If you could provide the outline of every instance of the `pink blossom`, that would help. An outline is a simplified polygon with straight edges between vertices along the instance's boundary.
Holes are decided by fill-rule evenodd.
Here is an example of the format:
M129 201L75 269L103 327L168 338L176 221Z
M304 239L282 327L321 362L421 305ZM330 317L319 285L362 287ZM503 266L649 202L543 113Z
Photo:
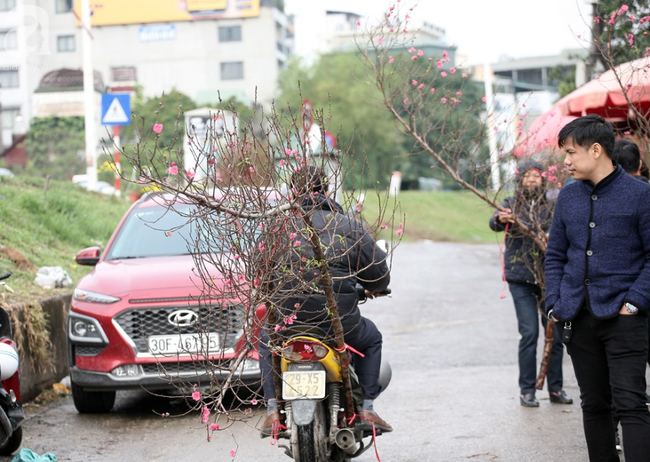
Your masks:
M442 60L438 60L437 62L437 66L438 68L442 68L444 66L444 62Z
M202 415L202 419L203 423L207 423L208 420L210 415L210 411L208 407L204 405Z
M418 91L422 91L423 87L424 89L424 84L420 84L417 88Z
M186 171L186 174L187 178L192 179L195 177L195 173L193 169L190 169Z
M462 73L462 77L463 79L467 79L468 76L467 73Z
M290 240L296 239L295 238L297 237L297 233L292 232L292 234L291 232L289 236Z
M296 240L295 242L294 240L293 246L295 247L299 247L301 245L301 241L300 240Z
M167 173L171 174L172 175L177 175L178 173L178 168L175 163L176 162L172 162L170 167L167 169Z
M163 128L163 124L157 123L155 123L153 127L153 131L158 134L159 134L162 132Z
M447 51L443 51L443 57L446 58L447 58L448 54L448 53Z
M424 51L420 49L419 51L418 49L417 55L419 56L423 56L424 52Z
M361 212L363 205L363 204L364 203L360 202L356 204L356 210L359 214Z
M430 91L432 95L433 94L435 93L435 88L432 87Z
M253 405L257 405L258 403L258 401L256 399L252 399L251 404Z
M485 103L487 102L487 98L485 97L486 96L482 97L482 102Z
M378 44L381 44L379 45L383 44L383 38L380 37L378 40Z
M601 21L602 20L598 17L595 17L594 19L594 23L600 23Z
M414 86L418 84L417 80L412 80L412 85L414 85Z
M558 187L556 188L561 188L562 186L562 185L559 181L556 186Z
M450 72L451 74L455 74L456 73L456 69L457 68L454 67L450 68Z
M235 449L231 449L230 452L230 457L234 458L236 454L236 450Z
M408 97L407 97L403 99L403 104L406 105L407 105L409 101Z
M390 56L389 57L389 63L393 63L394 61L394 59L392 55Z
M456 96L460 96L458 97L462 96L462 92L460 91L459 90L456 94Z
M395 233L395 234L399 235L403 234L404 230L400 228L396 230Z
M220 425L216 423L213 423L209 425L210 430L214 431L219 430L221 429Z
M285 160L283 159L281 160L280 160L278 164L280 166L278 167L283 167L285 164Z
M256 172L255 171L255 169L252 165L250 168L249 166L249 171L252 173Z
M441 102L442 104L446 104L448 100L446 99L448 98L445 97L441 98Z
M621 15L628 11L629 8L626 4L622 5L617 14L620 15Z
M412 61L414 61L418 59L418 56L414 55L411 57Z
M263 252L264 250L264 244L265 243L261 242L258 244L258 248L260 252Z
M361 26L361 22L359 21L358 20L356 24L358 25L356 26Z
M446 77L447 75L448 74L444 71L443 71L440 73L441 77Z
M416 51L417 50L413 47L412 47L407 51L410 53L412 53Z
M191 394L193 400L198 402L201 398L201 394L198 390L194 389L196 390Z

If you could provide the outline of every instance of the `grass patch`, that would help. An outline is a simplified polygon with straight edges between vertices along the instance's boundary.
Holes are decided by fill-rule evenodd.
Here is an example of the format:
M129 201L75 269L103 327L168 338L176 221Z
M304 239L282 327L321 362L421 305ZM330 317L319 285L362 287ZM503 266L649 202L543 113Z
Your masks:
M397 198L378 198L375 194L367 193L363 209L363 216L369 223L374 223L378 216L381 202L381 208L387 209L381 220L383 224L390 225L393 220L395 230L405 215L403 237L404 242L426 239L436 241L445 241L475 243L493 243L498 242L498 234L491 230L488 225L489 220L494 210L488 205L473 194L467 191L444 192L402 191ZM381 231L378 238L390 239L389 231ZM398 206L394 218L389 215L393 208L396 199Z
M76 265L74 258L77 252L83 248L97 245L102 247L106 244L117 224L130 205L128 201L88 192L70 182L50 181L40 178L18 176L13 178L2 177L0 181L0 219L3 225L0 229L0 272L11 271L12 277L6 282L16 293L4 292L5 301L33 301L62 292L69 293L72 288L48 290L42 289L33 282L36 270L44 266L61 266L71 277L75 284L92 269Z

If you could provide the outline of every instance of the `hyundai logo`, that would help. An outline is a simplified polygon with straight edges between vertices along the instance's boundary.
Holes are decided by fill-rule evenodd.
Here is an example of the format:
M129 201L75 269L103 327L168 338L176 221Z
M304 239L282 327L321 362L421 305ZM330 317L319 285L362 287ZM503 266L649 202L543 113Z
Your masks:
M190 310L178 310L171 313L168 318L169 323L176 327L188 327L193 325L197 322L198 318L198 314Z

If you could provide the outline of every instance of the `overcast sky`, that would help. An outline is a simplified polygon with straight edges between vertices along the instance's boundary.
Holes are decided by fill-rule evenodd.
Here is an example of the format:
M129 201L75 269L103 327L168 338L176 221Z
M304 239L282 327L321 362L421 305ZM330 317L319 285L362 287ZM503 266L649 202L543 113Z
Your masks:
M446 30L446 35L449 42L458 46L458 52L468 56L470 63L496 62L503 55L517 58L521 57L551 55L557 54L564 49L586 47L585 37L590 36L591 4L586 0L462 0L401 0L401 5L411 6L418 3L411 16L431 23ZM302 55L314 46L313 33L319 25L311 19L319 16L318 12L326 9L352 12L375 18L381 17L390 5L395 5L397 0L285 0L285 12L296 14L296 51ZM581 35L583 40L577 39L576 35Z

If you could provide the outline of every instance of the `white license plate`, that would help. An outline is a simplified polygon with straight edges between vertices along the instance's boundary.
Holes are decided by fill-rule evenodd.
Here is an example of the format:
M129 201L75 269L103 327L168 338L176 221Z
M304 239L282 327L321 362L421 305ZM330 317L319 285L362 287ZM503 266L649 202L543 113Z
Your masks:
M301 399L324 399L326 390L326 371L310 371L306 372L300 371L283 372L283 388L282 392L284 400Z
M219 352L219 334L216 333L202 334L195 333L192 334L153 335L148 337L148 345L150 353L154 354L167 355L198 354L215 353Z

